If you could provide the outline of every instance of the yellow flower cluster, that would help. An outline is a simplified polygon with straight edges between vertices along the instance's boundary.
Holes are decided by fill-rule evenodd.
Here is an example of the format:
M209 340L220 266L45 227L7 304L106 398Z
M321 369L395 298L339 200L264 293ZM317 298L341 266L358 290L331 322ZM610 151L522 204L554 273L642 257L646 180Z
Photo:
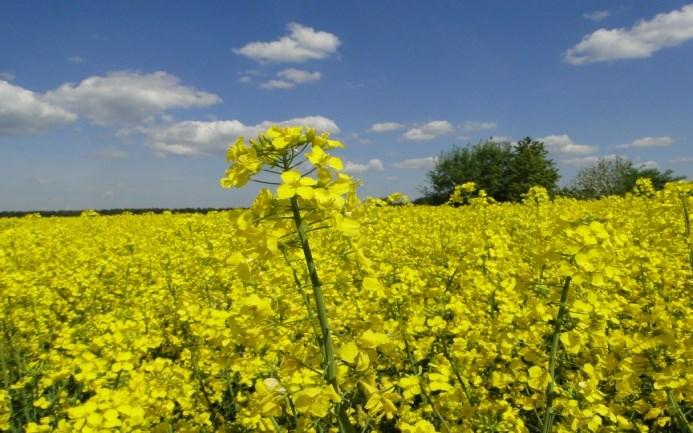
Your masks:
M231 164L222 184L239 187L272 167L271 162L288 164L274 173L275 193L265 189L250 210L185 214L99 216L91 213L75 218L6 218L0 222L0 432L334 432L338 431L434 433L541 432L548 420L553 432L685 432L693 405L693 259L689 209L693 203L693 183L670 183L664 191L641 193L586 202L556 197L552 202L541 188L529 192L525 203L451 207L357 205L354 182L340 171L342 162L327 153L338 143L305 129L275 128L252 143L237 142L228 153ZM336 363L334 386L325 373L324 337L311 293L310 275L291 227L291 201L301 204L303 234L310 233L314 267L319 268ZM314 169L282 162L281 150L299 144ZM473 193L474 185L459 189L460 195Z

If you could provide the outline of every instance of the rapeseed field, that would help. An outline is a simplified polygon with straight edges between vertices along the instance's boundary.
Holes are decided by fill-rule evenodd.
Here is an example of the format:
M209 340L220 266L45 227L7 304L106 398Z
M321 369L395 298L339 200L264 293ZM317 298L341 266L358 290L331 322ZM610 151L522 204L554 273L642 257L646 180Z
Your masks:
M657 192L644 180L629 196L587 201L549 197L541 187L529 191L523 204L495 203L470 183L458 186L446 207L413 206L400 194L385 200L357 200L357 181L342 172L342 162L330 152L342 143L303 128L272 128L249 143L241 139L230 148L222 186L241 187L253 179L268 183L250 209L202 214L166 214L102 216L90 211L77 218L31 217L0 219L0 432L56 432L444 432L688 432L693 399L693 236L690 229L693 184L678 181Z

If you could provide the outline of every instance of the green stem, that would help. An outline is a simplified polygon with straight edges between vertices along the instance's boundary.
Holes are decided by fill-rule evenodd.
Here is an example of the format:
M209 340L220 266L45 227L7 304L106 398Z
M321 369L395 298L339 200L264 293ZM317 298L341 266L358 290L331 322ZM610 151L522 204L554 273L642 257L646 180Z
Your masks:
M325 378L328 383L332 383L336 381L336 371L334 355L334 350L328 320L327 312L321 285L317 272L311 249L303 223L297 198L293 197L291 200L291 204L294 221L306 263L316 305L322 336L322 342L324 353Z
M557 361L557 356L561 330L561 324L567 311L567 303L569 287L571 282L571 277L566 277L561 294L559 309L554 324L554 330L552 336L549 360L549 370L550 382L547 387L546 394L547 399L545 416L542 425L542 433L550 433L553 421L555 415L552 406L554 398L554 392L555 372Z
M686 239L686 243L688 251L688 255L689 263L692 273L693 271L693 249L691 246L690 239L691 233L689 212L687 200L687 196L682 193L681 195L682 206L683 212L685 233Z
M464 394L468 401L470 405L474 406L476 403L475 399L472 396L468 388L465 384L457 367L457 366L449 352L447 344L443 338L443 355L448 361L457 379L460 384Z
M5 330L2 328L2 335L0 335L0 338L2 338L2 344L0 344L0 367L2 371L3 389L9 390L11 382L10 376L10 372L6 357L4 347L5 349L5 340L8 339L5 334Z
M336 365L334 353L334 348L328 321L327 311L321 285L315 264L307 235L306 228L303 222L297 197L295 196L291 198L291 207L294 221L306 263L316 305L322 336L322 344L324 363L325 379L334 389L339 395L339 389L336 378ZM348 433L354 433L355 431L348 418L345 406L341 403L337 405L337 415L340 431Z
M414 374L416 374L421 392L424 397L431 408L433 412L439 420L441 425L447 433L450 433L450 429L448 424L444 417L440 413L437 409L433 401L430 396L425 390L424 381L422 375L418 371L417 367L417 363L412 354L406 335L406 332L403 328L401 331L402 337L407 355L407 357L411 365Z
M676 420L676 422L683 433L691 433L692 431L690 426L684 414L673 395L672 391L669 389L667 389L666 393L673 415Z
M300 281L297 273L290 261L285 251L282 251L283 256L287 265L291 268L295 285L299 291L302 298L306 307L307 313L307 317L313 329L316 340L320 345L320 334L316 327L314 318L312 313L312 309L310 305L310 299L308 294L304 292L303 287Z

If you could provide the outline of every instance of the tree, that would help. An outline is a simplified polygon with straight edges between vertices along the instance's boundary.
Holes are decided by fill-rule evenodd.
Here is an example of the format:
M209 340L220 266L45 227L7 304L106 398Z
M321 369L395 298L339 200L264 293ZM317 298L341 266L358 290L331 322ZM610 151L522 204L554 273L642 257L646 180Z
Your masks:
M555 192L560 175L552 160L548 159L548 152L544 147L542 142L533 140L529 136L521 140L514 146L511 160L509 166L507 190L507 199L513 201L517 201L521 200L523 195L533 186L544 186L551 195Z
M663 172L656 168L648 167L643 165L637 166L631 161L620 157L613 158L601 158L594 165L582 169L571 182L561 193L578 198L593 199L610 195L623 195L632 191L638 178L650 178L655 189L661 189L666 183L683 179L683 177L674 175L673 171L667 170Z
M521 199L523 194L532 186L541 185L551 192L555 191L559 175L552 161L547 158L547 152L544 148L543 143L527 137L512 145L506 142L501 143L490 140L469 147L461 148L456 147L441 154L435 167L428 174L429 185L422 189L425 197L417 203L440 204L446 201L456 185L471 181L475 182L478 188L485 190L488 195L499 201L516 201Z

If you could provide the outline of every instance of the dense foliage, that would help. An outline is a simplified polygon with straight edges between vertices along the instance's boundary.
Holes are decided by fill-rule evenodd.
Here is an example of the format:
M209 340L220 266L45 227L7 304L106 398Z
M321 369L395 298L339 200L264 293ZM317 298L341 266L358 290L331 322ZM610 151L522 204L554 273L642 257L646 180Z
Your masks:
M440 155L435 167L428 174L429 185L424 189L424 202L430 204L440 204L446 201L455 186L467 182L473 182L480 188L484 189L488 195L498 201L520 201L524 193L532 186L543 186L551 193L556 190L559 173L553 162L549 158L542 142L527 137L514 144L491 141L482 142L470 147L454 148Z
M277 191L263 190L251 209L200 214L100 216L90 211L77 218L10 217L0 220L0 381L0 430L14 432L331 432L342 431L426 433L433 432L690 432L686 416L693 406L693 236L690 229L693 183L673 183L657 193L649 181L640 181L633 195L590 201L560 198L551 201L545 188L530 188L521 203L494 203L471 182L452 189L470 206L411 206L398 194L390 202L375 200L357 203L354 182L340 172L341 162L327 152L339 144L307 130L278 128L251 142L238 141L229 151L229 169L221 183L237 187L259 175L277 175ZM320 308L315 282L323 296Z
M613 158L601 158L591 166L582 169L571 182L561 193L578 198L592 199L610 195L624 195L633 190L637 179L645 178L650 179L656 190L662 189L666 183L683 179L683 177L677 176L671 170L661 171L657 168L638 165L631 161L620 157Z

